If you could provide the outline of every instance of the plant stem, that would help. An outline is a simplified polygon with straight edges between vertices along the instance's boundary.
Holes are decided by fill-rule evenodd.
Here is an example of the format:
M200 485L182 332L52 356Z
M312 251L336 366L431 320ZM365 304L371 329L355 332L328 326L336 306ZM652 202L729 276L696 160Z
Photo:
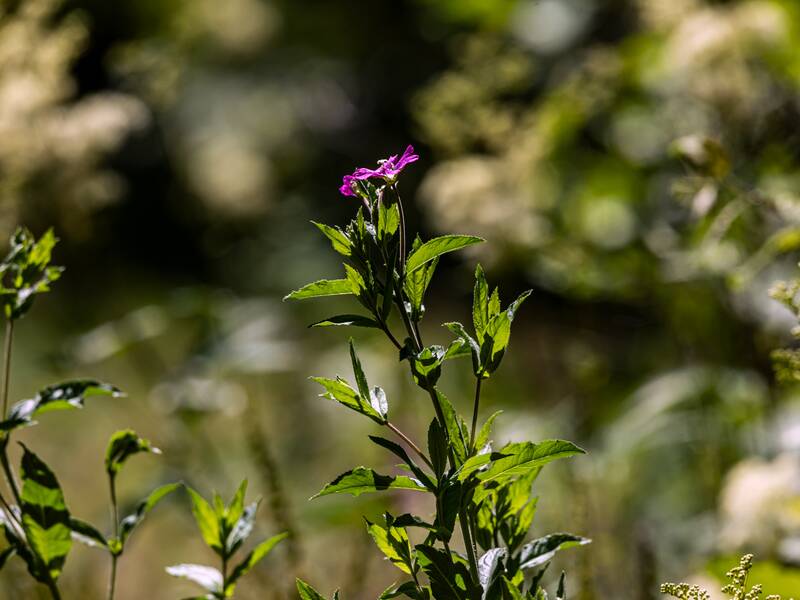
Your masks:
M20 495L13 470L9 462L7 454L7 444L2 444L0 448L0 462L8 485L17 504L21 505Z
M111 503L114 539L121 543L119 539L119 517L117 497L116 492L115 475L109 473L109 487ZM116 552L111 552L111 568L109 577L108 594L108 600L113 600L115 594L118 556Z
M400 218L400 282L395 299L396 304L406 329L415 346L417 352L422 350L423 344L419 329L411 321L407 312L403 295L403 285L405 274L405 253L406 231L405 217L401 198L397 189L393 184L392 189L397 199ZM471 575L475 584L479 584L478 567L476 556L476 549L474 545L470 529L470 522L465 509L462 505L459 509L459 522L467 552ZM456 467L454 455L442 408L434 386L425 385L431 398L437 418L447 440L449 449L449 460L452 468ZM445 543L448 554L449 549Z
M476 383L471 429L470 440L470 452L475 451L474 447L476 434L478 416L479 410L482 379L482 378L479 374Z
M386 426L405 442L425 463L429 468L433 469L433 465L429 458L427 457L415 443L392 423L387 421Z
M4 340L4 370L2 394L2 401L3 407L2 411L3 419L7 418L8 399L10 376L11 352L13 337L13 327L14 321L10 319L8 321L7 319Z
M61 600L61 596L55 581L54 581L51 576L46 584L53 600Z
M223 595L227 584L228 558L223 556L222 561L222 570L221 568L222 576L222 585Z

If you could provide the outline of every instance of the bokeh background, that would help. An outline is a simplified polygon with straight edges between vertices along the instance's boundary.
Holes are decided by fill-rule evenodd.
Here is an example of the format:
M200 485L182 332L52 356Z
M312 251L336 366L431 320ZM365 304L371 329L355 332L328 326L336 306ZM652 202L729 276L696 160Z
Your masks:
M240 598L289 598L297 574L349 600L372 598L398 577L372 546L361 520L404 505L406 497L306 500L325 483L358 463L390 470L392 460L366 440L370 425L318 397L308 375L349 375L345 330L307 330L306 324L335 313L346 301L282 304L284 293L319 277L338 276L337 260L308 220L343 224L357 207L336 193L341 175L413 143L423 158L402 176L412 227L429 236L443 232L481 234L489 243L443 262L429 299L425 337L444 343L450 336L437 324L469 315L472 269L479 260L507 299L530 286L535 292L517 318L509 357L485 390L485 412L502 405L498 441L566 437L589 449L589 455L550 467L537 484L542 494L534 534L563 529L592 537L594 544L566 555L550 574L568 568L572 599L656 598L658 583L668 578L713 582L740 551L755 551L768 593L798 594L800 577L800 400L789 354L777 379L771 353L791 344L795 316L767 293L775 281L795 277L800 246L800 6L793 0L224 0L3 0L0 21L0 234L24 223L38 233L53 225L62 241L55 254L66 275L17 327L11 396L24 399L51 381L89 374L123 387L128 399L93 401L85 410L43 416L41 426L21 434L59 474L72 513L101 525L109 519L101 453L111 432L130 425L165 451L163 457L136 457L120 481L123 503L133 504L155 484L181 479L204 491L231 494L242 477L249 477L252 496L263 495L258 535L289 529L294 536L240 586ZM159 506L136 534L122 562L118 598L160 600L193 595L191 584L172 580L162 569L171 563L213 561L192 523L187 498L177 495ZM355 331L370 380L386 388L396 419L417 436L426 430L427 406L380 337ZM65 598L102 598L108 561L93 549L75 547L63 577ZM0 598L39 597L16 560L0 574ZM442 382L446 393L464 410L470 405L470 368L456 363Z

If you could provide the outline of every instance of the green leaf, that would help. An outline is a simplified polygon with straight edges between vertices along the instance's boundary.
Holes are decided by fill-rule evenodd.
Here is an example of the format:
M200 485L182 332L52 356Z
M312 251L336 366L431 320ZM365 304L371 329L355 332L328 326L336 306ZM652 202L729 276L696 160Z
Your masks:
M191 499L193 515L206 545L218 553L223 554L223 542L221 539L221 530L219 521L216 512L212 507L200 494L187 485L186 487Z
M105 462L106 470L109 476L113 477L118 473L121 468L123 463L131 456L138 453L148 453L159 454L162 452L157 448L153 447L149 441L140 437L132 429L116 431L112 436L107 447Z
M97 396L121 397L125 395L121 390L109 384L89 379L82 379L65 382L47 387L40 391L34 398L23 400L13 405L9 412L8 419L0 424L0 431L8 431L30 423L35 416L52 411L69 409L82 408L86 398Z
M244 479L240 484L232 499L228 506L224 511L225 520L227 529L233 529L238 521L241 519L245 511L245 498L248 485L248 480Z
M87 522L71 517L69 523L73 539L91 547L108 549L109 545L103 534L92 525Z
M143 501L139 503L135 511L123 519L120 524L120 538L123 545L133 531L144 519L151 509L165 497L183 485L179 483L170 483L158 487L151 492Z
M351 283L348 279L338 279L334 280L321 280L308 284L284 297L284 301L291 299L296 300L320 297L353 294L353 289Z
M495 412L489 417L481 428L475 440L475 449L480 450L487 446L491 434L494 421L504 411L500 410Z
M327 318L309 325L309 327L351 326L369 328L380 328L380 326L375 320L365 316L354 314L344 314Z
M565 533L555 533L537 539L525 545L521 550L519 560L521 570L527 570L541 565L551 560L556 553L561 550L583 545L589 544L591 540L583 537Z
M297 590L299 594L301 600L327 600L325 597L318 593L315 589L305 582L298 578L296 581Z
M312 499L328 495L340 493L347 493L357 497L363 493L382 491L392 489L401 489L425 492L426 488L418 481L406 476L393 476L381 475L370 469L363 467L358 467L350 471L344 473L327 485L318 493Z
M475 236L461 235L447 235L434 238L424 243L409 255L406 265L406 272L411 273L430 261L443 254L457 250L474 244L483 242L483 239Z
M411 575L413 563L411 545L407 534L403 529L389 525L382 525L366 521L368 532L381 552L398 568L406 574Z
M504 599L511 600L527 600L525 595L521 592L517 586L513 584L504 576L502 576L503 591L503 595Z
M195 583L217 597L222 594L223 578L222 574L218 569L208 566L193 564L181 564L172 566L166 568L166 572L174 577L186 579Z
M419 562L424 572L429 578L434 598L438 600L462 600L475 597L475 592L471 583L472 579L466 565L460 560L454 560L455 556L432 546L417 545L416 549L419 556Z
M320 397L336 401L382 425L386 423L386 413L387 407L385 395L380 388L376 388L369 394L369 400L366 400L353 389L347 382L340 378L334 380L321 377L310 378L324 387L326 391Z
M258 544L235 568L229 577L225 591L225 595L232 595L236 584L241 577L245 575L272 551L277 544L289 536L286 532L276 535Z
M369 386L359 358L356 352L353 339L350 337L349 344L349 350L354 373L359 392L362 397L367 398L369 397Z
M456 460L456 466L460 466L465 461L468 454L468 443L466 435L461 426L460 420L452 404L443 393L436 389L437 400L442 409L449 441L453 449Z
M479 263L476 268L475 277L475 283L473 295L473 310L472 308L474 330L475 330L477 340L480 344L483 340L484 332L488 323L489 316L488 313L488 286L483 269Z
M509 444L501 449L499 453L505 456L492 461L487 470L479 471L485 464L485 455L478 455L469 459L464 465L459 474L459 479L463 481L472 474L477 472L477 477L481 482L486 483L493 481L501 482L514 477L523 476L535 469L555 460L585 453L582 449L570 442L562 440L548 440L537 443L527 442Z
M48 571L50 577L54 580L58 578L72 543L69 511L66 506L63 493L55 476L48 466L25 446L21 444L23 449L21 468L22 487L21 501L22 524L30 548Z
M344 256L351 256L352 252L350 240L345 233L338 228L312 221L312 222L331 242L333 249L340 254Z

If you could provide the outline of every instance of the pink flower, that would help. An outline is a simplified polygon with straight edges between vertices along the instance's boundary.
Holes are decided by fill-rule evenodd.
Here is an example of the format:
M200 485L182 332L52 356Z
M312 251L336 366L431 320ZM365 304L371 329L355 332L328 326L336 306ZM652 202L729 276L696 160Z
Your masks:
M362 167L355 170L353 174L344 176L342 185L338 190L345 196L351 197L356 196L353 186L355 182L375 178L382 179L389 184L393 184L398 176L406 166L418 160L419 156L414 153L413 146L408 145L403 154L398 159L398 155L393 155L384 160L380 161L377 169L370 169Z

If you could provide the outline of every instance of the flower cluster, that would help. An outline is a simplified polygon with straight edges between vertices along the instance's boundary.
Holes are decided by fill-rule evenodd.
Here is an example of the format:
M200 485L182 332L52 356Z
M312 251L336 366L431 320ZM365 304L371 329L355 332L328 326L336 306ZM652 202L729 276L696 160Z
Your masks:
M747 579L753 564L753 554L745 554L740 560L739 564L727 572L726 577L732 581L720 590L733 600L759 600L763 592L762 584L755 584L747 591ZM710 594L698 586L685 583L663 583L660 589L661 593L670 595L679 600L710 600ZM764 600L782 600L780 595L770 595Z

